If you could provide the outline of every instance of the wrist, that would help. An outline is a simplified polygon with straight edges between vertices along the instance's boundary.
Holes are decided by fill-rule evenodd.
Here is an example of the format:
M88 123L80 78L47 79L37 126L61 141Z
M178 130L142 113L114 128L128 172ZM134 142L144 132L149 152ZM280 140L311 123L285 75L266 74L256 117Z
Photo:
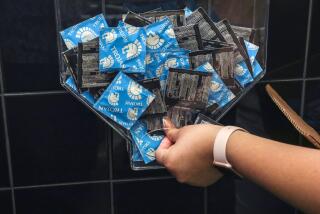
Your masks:
M241 131L242 130L236 130L229 138L228 143L226 149L226 156L228 160L233 167L236 167L236 161L234 161L237 154L241 148L245 147L245 145L244 144L248 141L246 140L245 140L248 135L250 135L249 133Z

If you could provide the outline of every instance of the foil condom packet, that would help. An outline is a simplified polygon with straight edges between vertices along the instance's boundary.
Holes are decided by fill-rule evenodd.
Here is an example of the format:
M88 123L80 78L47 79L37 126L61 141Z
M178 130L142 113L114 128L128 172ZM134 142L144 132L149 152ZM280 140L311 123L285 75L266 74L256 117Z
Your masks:
M100 39L99 43L100 47L99 52L99 69L101 73L118 71L120 70L127 73L145 73L146 42L146 32L144 28L136 27L127 24L120 21L118 27L110 27L102 29L100 33Z
M176 48L180 48L177 40L175 34L171 20L167 17L166 18L149 25L145 27L146 29L147 38L146 43L147 47L147 51L164 51L168 49Z
M176 105L178 106L173 106L169 108L168 112L168 116L167 116L175 126L175 127L180 128L185 126L194 124L196 117L200 112L200 110L195 109L187 107L180 106Z
M152 22L147 19L146 18L141 16L138 14L131 11L129 11L123 18L123 22L124 22L133 26L138 27L144 27L152 23Z
M235 56L235 62L238 63L244 60L250 72L252 73L252 68L251 66L249 57L245 49L245 46L241 44L240 40L239 39L236 35L231 26L228 20L222 20L215 25L223 37L225 41L226 42L235 46L236 48L234 58Z
M198 24L193 24L195 25L189 25L177 27L174 28L174 31L180 47L186 49L193 51L199 50L203 49L203 45L202 43L201 36Z
M152 22L156 22L167 18L172 22L173 26L178 27L176 26L181 26L185 25L185 11L183 10L169 10L165 11L150 11L143 13L139 14Z
M209 94L208 106L218 104L220 108L224 107L226 105L234 99L235 97L231 90L229 90L213 67L209 62L208 62L204 64L195 69L196 71L205 72L210 72L212 73L212 77L211 82Z
M130 132L132 136L132 138L138 149L139 150L145 164L147 164L155 160L155 152L159 146L164 137L163 135L157 135L159 136L153 135L153 136L148 134L146 124L140 121L138 121L131 127Z
M259 64L256 59L257 54L259 50L259 47L252 43L243 40L243 43L246 47L246 49L250 58L250 62L253 69L253 74L252 76L249 70L245 62L243 61L235 65L235 76L236 80L240 83L242 87L244 87L248 84L252 82L253 82L254 79L262 70L261 66ZM256 71L260 70L259 71L259 72Z
M220 34L219 30L216 28L215 24L212 20L208 15L204 9L200 7L192 13L187 17L186 18L186 25L191 25L198 24L200 33L202 39L211 40L213 40L225 42L225 41L224 37Z
M154 95L135 81L122 72L119 72L118 74L96 102L94 105L95 109L111 119L126 129L129 130L145 111L155 98L155 95Z
M248 41L252 43L253 43L255 37L256 29L252 28L243 27L239 26L231 25L231 27L234 32L238 38L240 37L244 38L244 40Z
M99 70L99 37L90 41L84 43L80 42L78 45L77 70L78 70L77 77L78 75L77 81L77 85L81 88L90 88L105 87L110 84L110 83L116 75L116 73L101 73Z
M146 57L146 70L145 77L148 78L159 78L161 86L162 92L164 92L165 88L165 86L169 71L170 68L177 68L190 69L189 56L190 51L183 49L171 49L163 52L155 51L149 51Z
M193 69L198 67L204 64L205 63L209 62L214 68L227 87L235 94L236 94L240 93L242 89L241 88L235 80L234 75L234 68L235 64L234 59L234 48L232 47L226 47L224 48L220 48L209 50L203 50L192 52L189 54L190 58L190 62Z
M154 100L147 109L141 117L141 121L145 122L146 123L148 132L152 135L160 133L162 133L163 127L162 119L167 113L167 108L162 95L161 93L161 89L160 82L158 78L153 78L155 79L148 79L140 81L139 82L140 84L151 92L155 95L155 99Z
M78 53L78 48L73 48L66 51L62 52L62 61L63 59L65 66L66 64L66 72L64 72L62 77L64 82L65 81L66 81L67 76L70 76L70 74L75 82L75 86L77 89L77 91L81 91L81 89L77 83L78 77L77 67Z
M167 106L179 106L194 109L204 110L208 104L209 96L209 92L211 83L212 73L210 72L200 72L191 70L171 68L170 69L168 77L166 84L165 95L165 101Z
M99 14L76 25L70 27L60 32L60 34L67 48L69 49L73 48L77 46L79 42L87 42L96 38L99 37L101 28L102 29L108 27L108 25L103 14Z

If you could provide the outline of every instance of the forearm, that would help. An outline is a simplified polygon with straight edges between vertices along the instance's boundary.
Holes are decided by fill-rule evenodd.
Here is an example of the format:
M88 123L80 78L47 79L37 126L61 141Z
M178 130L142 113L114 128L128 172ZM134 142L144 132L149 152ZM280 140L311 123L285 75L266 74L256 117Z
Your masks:
M274 194L306 212L315 213L320 213L320 152L317 150L310 149L289 145L265 139L249 134L243 132L237 131L230 137L227 149L227 158L236 170L245 177L262 186Z

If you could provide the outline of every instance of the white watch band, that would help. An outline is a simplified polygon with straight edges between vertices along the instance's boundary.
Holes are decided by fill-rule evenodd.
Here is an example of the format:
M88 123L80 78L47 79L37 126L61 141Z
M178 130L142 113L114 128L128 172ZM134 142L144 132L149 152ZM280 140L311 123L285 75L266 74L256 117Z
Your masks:
M232 165L228 162L226 155L226 149L229 137L231 136L231 134L238 130L240 130L246 132L248 132L247 131L239 127L231 126L224 126L218 133L214 141L213 148L214 161L214 165L219 166L226 168L232 169Z

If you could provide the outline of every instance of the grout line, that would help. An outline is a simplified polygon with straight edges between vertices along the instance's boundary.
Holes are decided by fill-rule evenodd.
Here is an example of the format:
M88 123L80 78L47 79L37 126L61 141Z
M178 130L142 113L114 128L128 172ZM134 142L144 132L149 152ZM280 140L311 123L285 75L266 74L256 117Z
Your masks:
M69 186L84 185L88 184L92 184L111 183L109 182L116 183L131 183L145 181L165 180L173 179L175 177L171 176L164 176L162 177L154 177L134 178L125 179L105 180L97 180L93 181L73 182L60 183L52 184L48 184L20 186L16 186L12 188L8 188L11 189L18 190L27 189L46 188L52 187ZM5 189L0 189L0 191L3 190Z
M308 22L307 29L306 42L305 57L304 64L303 77L304 79L302 87L301 107L300 112L300 116L303 117L304 115L305 105L304 107L305 102L306 86L306 81L305 81L307 74L309 58L309 50L310 46L311 30L312 20L312 16L313 10L312 12L313 6L313 0L310 0L309 5Z
M105 1L107 0L100 0L102 1L101 5L102 9L102 12L105 17L106 14L106 8Z
M7 117L6 112L5 97L3 96L1 96L1 104L2 108L3 122L5 138L5 143L7 159L8 170L9 178L10 189L11 193L12 209L13 214L16 214L15 195L13 187L14 187L13 175L13 171L11 159L11 155L9 137L8 130ZM3 94L4 90L4 84L2 72L2 57L1 48L0 51L0 79L1 91Z
M162 177L151 177L143 178L127 179L121 179L113 180L113 183L124 183L133 182L148 181L163 180L175 179L174 178L173 176L164 176Z
M204 214L208 214L208 187L205 187L204 190Z
M31 92L25 92L9 93L4 93L5 98L6 97L10 97L25 96L30 96L47 95L52 95L67 94L67 91L59 90L55 91L47 91Z
M109 127L108 126L106 133L109 135L107 136L106 137L108 146L109 160L109 177L111 181L113 178L113 151L112 153L113 147L112 148L113 142L113 133L111 128ZM110 200L111 210L111 214L113 214L115 213L114 196L114 186L113 182L110 182Z
M307 77L305 78L300 78L286 79L282 79L266 80L262 80L257 84L262 83L269 83L284 82L288 82L303 81L316 81L318 80L319 82L320 78L320 77L311 77L307 78Z
M46 188L55 187L72 186L80 185L95 184L99 184L108 183L111 181L107 180L96 180L98 181L93 181L75 182L69 182L65 183L49 184L36 185L26 186L19 186L13 188L16 190L31 189Z
M0 192L4 191L8 191L13 189L9 187L1 187L0 190Z
M60 36L59 32L62 28L61 21L60 16L61 18L60 4L60 0L54 0L55 19L56 25L56 31L57 43L58 51L59 67L59 79L60 77L61 71L63 70L64 66L62 62L62 58L61 53L63 49L62 47L63 47L62 41Z
M309 5L307 30L306 41L305 55L303 73L303 79L304 79L302 84L301 99L300 115L303 119L304 115L305 108L306 94L306 80L308 68L309 56L310 41L311 33L312 22L313 4L313 0L310 0ZM299 138L299 145L302 146L303 146L303 140L304 138L300 133ZM297 213L298 213L297 209L296 212Z

